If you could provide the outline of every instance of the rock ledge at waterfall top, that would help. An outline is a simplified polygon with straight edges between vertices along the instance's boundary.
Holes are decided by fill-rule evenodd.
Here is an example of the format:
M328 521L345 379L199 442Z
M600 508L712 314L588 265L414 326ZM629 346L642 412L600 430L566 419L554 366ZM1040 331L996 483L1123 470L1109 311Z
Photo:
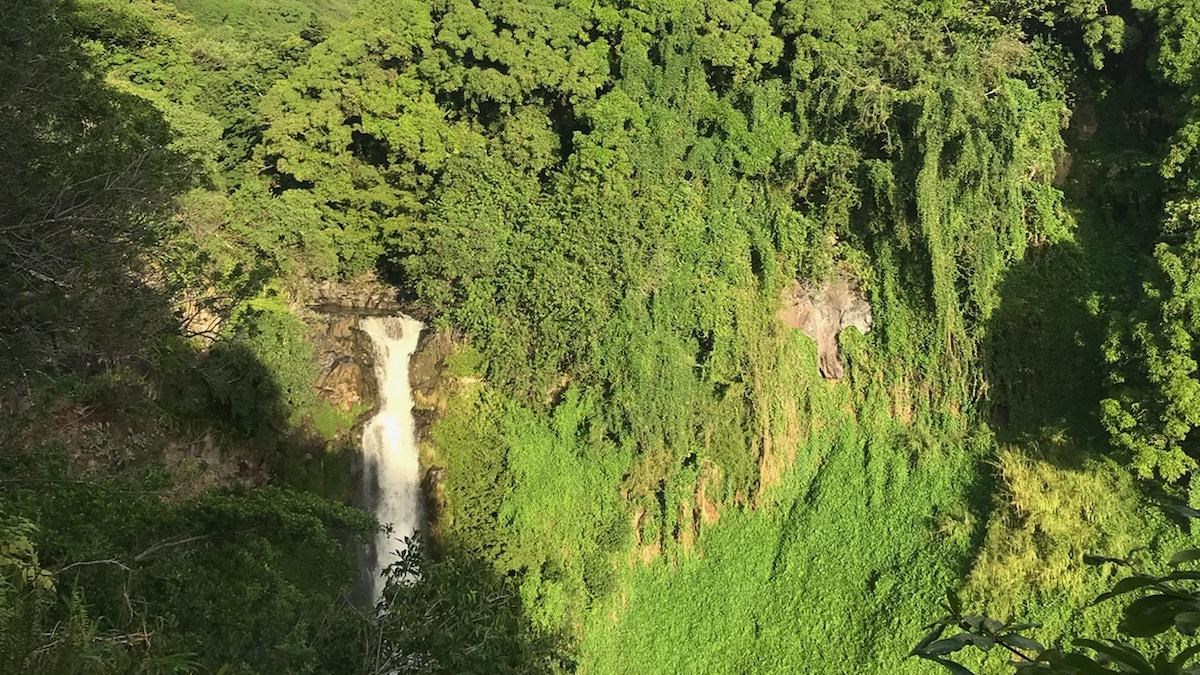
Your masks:
M307 304L311 310L321 314L370 316L375 315L395 315L403 312L396 288L380 281L372 275L351 281L323 281L313 284L307 290Z
M378 389L373 370L374 353L369 338L358 329L360 319L367 316L391 316L414 313L405 310L399 299L397 289L371 274L352 280L327 280L313 283L304 288L294 305L308 327L309 338L314 347L314 355L320 369L316 385L320 396L343 412L375 409Z

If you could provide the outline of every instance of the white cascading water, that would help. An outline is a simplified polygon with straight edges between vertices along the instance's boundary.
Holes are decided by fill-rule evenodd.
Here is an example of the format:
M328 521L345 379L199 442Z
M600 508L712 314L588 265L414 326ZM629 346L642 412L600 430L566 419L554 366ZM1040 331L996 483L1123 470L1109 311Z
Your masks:
M375 494L374 512L379 522L391 529L377 534L371 585L372 598L378 601L384 590L383 572L397 560L404 547L404 537L413 535L419 528L421 507L420 474L409 374L410 359L418 344L422 323L409 317L401 315L396 317L369 317L360 321L360 327L371 339L375 354L374 368L380 398L378 413L363 427L362 450L368 470L363 472L364 494Z

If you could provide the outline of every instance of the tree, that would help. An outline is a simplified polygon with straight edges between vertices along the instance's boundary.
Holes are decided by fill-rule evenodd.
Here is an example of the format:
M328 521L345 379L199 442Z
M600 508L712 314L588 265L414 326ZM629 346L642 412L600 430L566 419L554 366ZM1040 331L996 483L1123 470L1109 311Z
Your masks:
M212 490L188 499L166 498L162 479L129 469L121 476L79 478L39 453L16 453L4 456L5 481L0 486L0 514L22 514L0 516L0 665L7 673L126 672L139 669L170 668L272 672L327 672L348 670L360 661L364 624L346 599L354 562L346 543L374 530L371 516L312 494L277 488Z
M1138 307L1113 328L1107 345L1112 395L1101 403L1104 422L1115 444L1132 453L1137 471L1144 476L1158 475L1171 482L1194 469L1198 452L1195 433L1200 424L1200 374L1197 369L1200 295L1200 181L1194 159L1200 143L1200 108L1195 104L1200 90L1200 50L1194 38L1200 25L1200 11L1191 3L1148 0L1134 4L1156 27L1152 67L1174 103L1166 108L1175 133L1162 151L1160 171L1166 183L1167 202L1164 206L1154 258Z
M465 674L506 673L550 673L561 658L559 638L536 631L525 617L516 579L498 575L489 562L452 548L443 548L434 555L424 539L407 538L401 557L387 572L388 583L378 606L379 638L366 661L370 673L461 673Z
M0 30L0 78L8 84L0 95L0 122L6 130L6 141L0 149L0 166L6 178L0 186L0 282L8 298L0 312L0 378L20 379L32 372L86 371L132 354L147 336L175 326L160 291L146 283L145 255L172 233L171 201L185 173L186 161L167 149L172 137L160 115L142 99L113 89L79 44L88 27L76 21L73 3L66 0L36 0L11 7Z
M1200 642L1175 651L1162 650L1151 656L1130 643L1120 640L1075 639L1074 650L1045 647L1022 633L1037 628L1037 624L1002 622L985 615L966 615L956 593L948 591L945 607L947 615L929 625L931 632L916 645L909 655L939 664L957 675L970 675L971 671L949 657L964 648L974 647L985 652L998 648L1010 653L1015 671L1064 675L1194 675L1200 672L1200 663L1193 663L1200 655ZM1174 554L1168 563L1175 571L1160 575L1136 571L1096 598L1093 605L1136 593L1140 596L1124 607L1118 630L1124 637L1144 639L1160 636L1172 630L1186 638L1194 638L1200 630L1200 590L1194 583L1200 579L1200 571L1179 568L1200 559L1200 549L1185 549ZM1167 511L1184 518L1200 518L1200 511L1178 503L1168 502L1163 505ZM1088 558L1092 564L1134 567L1130 560L1113 558ZM946 637L946 630L957 631Z

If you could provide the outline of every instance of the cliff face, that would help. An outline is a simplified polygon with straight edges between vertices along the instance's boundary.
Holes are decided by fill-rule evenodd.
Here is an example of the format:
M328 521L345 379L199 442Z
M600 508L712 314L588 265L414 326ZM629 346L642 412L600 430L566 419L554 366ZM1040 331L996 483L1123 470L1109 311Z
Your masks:
M358 411L364 414L375 408L378 388L374 380L372 344L358 326L363 317L406 315L427 319L419 309L404 306L397 300L395 288L371 279L352 282L324 282L309 289L307 301L297 309L308 326L320 371L316 385L320 396L342 412ZM411 360L410 375L416 415L418 439L425 439L431 424L445 407L447 381L444 376L445 358L455 350L454 341L450 333L431 330L427 327Z
M379 281L371 276L351 281L323 281L312 285L306 290L305 299L310 311L332 315L362 316L367 315L393 315L404 311L394 287Z
M313 345L319 369L316 385L319 395L343 414L366 413L375 408L378 391L373 372L373 352L369 338L359 330L359 320L365 316L392 315L403 313L394 288L370 277L356 281L344 282L325 281L308 288L295 309L309 327L309 338ZM356 423L349 432L352 436L358 432L360 425Z
M441 529L441 516L444 507L445 493L444 487L445 469L430 436L431 427L445 412L447 403L454 389L455 381L446 374L446 358L455 351L456 345L453 336L447 331L427 330L410 362L410 380L414 405L413 413L423 472L422 489L425 520L424 527L435 547L440 543Z
M862 295L853 280L840 273L819 286L814 286L795 280L781 292L780 320L791 328L800 330L817 342L820 374L825 378L837 380L844 376L844 368L838 351L837 336L844 329L852 326L865 333L871 329L873 319L870 305Z
M430 427L445 410L452 381L445 374L446 358L455 351L455 342L449 332L427 330L413 356L410 366L410 379L412 387L418 439L422 442L426 441Z
M377 388L372 372L373 355L369 340L358 328L359 317L349 313L341 314L320 314L309 319L310 333L320 371L316 384L319 395L343 413L373 408L377 395Z
M378 407L379 389L374 370L375 353L369 338L360 327L363 317L406 315L427 319L419 308L408 307L399 302L394 288L372 279L349 282L324 282L308 289L304 301L296 308L309 327L309 334L320 370L316 385L320 396L343 413L355 415L358 419L343 435L342 443L359 450L363 425ZM436 541L441 510L443 468L429 437L430 428L444 411L454 382L445 375L445 359L455 351L455 341L451 333L426 328L410 361L409 372L416 435L420 450L424 527ZM352 484L360 485L364 474L356 452L352 472ZM365 507L364 494L353 500Z

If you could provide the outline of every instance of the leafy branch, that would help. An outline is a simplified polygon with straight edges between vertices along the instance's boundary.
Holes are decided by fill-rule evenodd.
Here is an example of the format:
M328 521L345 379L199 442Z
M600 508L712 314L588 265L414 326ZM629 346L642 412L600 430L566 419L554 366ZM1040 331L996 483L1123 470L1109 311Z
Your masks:
M926 627L930 631L914 648L909 655L939 664L957 675L973 675L971 670L948 657L970 646L985 652L998 646L1012 654L1014 669L1021 672L1051 673L1058 675L1200 675L1200 665L1190 665L1200 653L1200 644L1191 645L1174 655L1162 652L1151 657L1129 643L1119 640L1075 639L1072 650L1046 647L1021 633L1036 628L1038 624L1001 622L985 615L965 615L956 593L948 590L944 607L948 614ZM1153 638L1174 629L1180 635L1191 638L1200 630L1200 591L1188 583L1200 581L1200 570L1177 569L1165 575L1154 575L1138 571L1116 583L1111 590L1096 597L1092 606L1135 593L1142 594L1123 609L1117 631L1129 638ZM1167 563L1172 569L1200 560L1200 547L1176 552ZM1180 504L1166 503L1164 509L1187 518L1200 518L1200 511ZM1090 564L1112 564L1132 568L1134 563L1126 559L1088 556L1084 561ZM960 631L947 637L946 632L953 629Z

